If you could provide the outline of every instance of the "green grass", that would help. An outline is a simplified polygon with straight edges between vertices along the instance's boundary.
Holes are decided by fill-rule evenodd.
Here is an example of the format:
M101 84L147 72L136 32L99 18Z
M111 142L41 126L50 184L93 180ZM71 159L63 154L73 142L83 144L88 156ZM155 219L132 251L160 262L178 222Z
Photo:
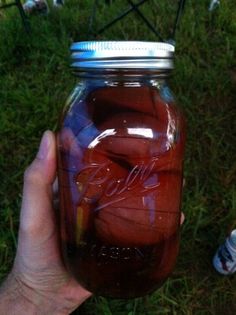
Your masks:
M175 315L236 315L236 278L220 276L214 271L211 261L216 249L231 229L236 227L236 164L235 160L236 152L236 112L235 105L236 65L235 57L236 47L236 3L232 1L221 1L221 6L212 13L207 12L208 0L187 0L186 9L176 36L177 46L174 75L171 80L171 87L184 111L188 123L185 171L186 184L183 199L183 210L187 216L182 231L181 249L176 267L172 275L162 288L151 295L139 299L124 301L94 297L84 304L77 313L84 315L155 315L161 314ZM26 36L18 13L15 8L5 10L0 16L0 201L0 278L4 278L11 267L16 247L19 212L21 200L22 176L25 168L33 158L43 131L56 128L58 114L75 82L69 67L69 45L74 41L85 40L93 1L71 0L66 3L64 10L56 11L52 9L48 16L30 16L31 36ZM98 39L157 40L141 21L132 14L101 35ZM151 2L142 6L142 10L156 26L160 28L164 38L168 38L174 16L173 1L160 0ZM114 1L114 5L110 10L104 5L100 5L97 17L97 24L103 25L111 15L115 15L126 1Z

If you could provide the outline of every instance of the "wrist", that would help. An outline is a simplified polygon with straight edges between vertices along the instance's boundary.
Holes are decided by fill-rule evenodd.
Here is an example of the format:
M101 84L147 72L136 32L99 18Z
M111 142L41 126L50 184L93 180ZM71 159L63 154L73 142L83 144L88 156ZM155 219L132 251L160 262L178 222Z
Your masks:
M27 296L27 290L15 276L11 272L0 288L0 315L6 315L4 314L13 315L17 314L20 315L31 314L33 315L37 313L37 306L31 301L31 295Z
M2 285L0 287L0 315L26 315L69 315L76 307L76 301L74 301L74 307L71 307L72 300L69 296L66 300L65 298L66 294L62 291L61 293L57 292L59 294L58 298L55 298L55 292L51 293L50 290L36 290L24 281L22 280L20 276L16 276L14 271L9 274L9 275ZM82 300L78 305L88 298L90 294L87 293Z

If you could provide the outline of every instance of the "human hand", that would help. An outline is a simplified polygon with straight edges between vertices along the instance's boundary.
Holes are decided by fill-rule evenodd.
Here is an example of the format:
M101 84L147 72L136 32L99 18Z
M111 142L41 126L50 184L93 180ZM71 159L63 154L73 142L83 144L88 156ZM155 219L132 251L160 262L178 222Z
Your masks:
M20 223L17 252L13 268L10 274L4 284L0 289L0 315L26 314L51 315L60 315L69 314L88 298L92 294L80 286L67 272L63 264L60 252L57 219L52 203L53 199L53 195L52 186L56 176L56 148L55 137L52 132L48 131L43 135L39 151L35 159L25 172L23 199L20 219ZM184 217L182 213L181 220L182 225Z
M59 239L58 222L55 211L53 208L53 195L52 186L56 176L56 143L54 134L49 131L44 133L37 156L30 166L26 169L24 180L23 198L20 218L20 222L17 251L12 271L1 289L2 293L2 300L7 303L0 303L0 315L26 314L51 315L60 315L69 314L88 298L92 294L80 286L68 273L63 264L60 251ZM6 310L3 309L5 304L9 304Z

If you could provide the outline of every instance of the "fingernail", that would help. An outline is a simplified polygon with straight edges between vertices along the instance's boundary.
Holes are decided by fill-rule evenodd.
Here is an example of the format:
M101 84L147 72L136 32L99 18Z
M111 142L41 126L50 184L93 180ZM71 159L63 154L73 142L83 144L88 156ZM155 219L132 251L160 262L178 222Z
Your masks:
M46 133L45 131L41 140L40 146L37 154L37 158L44 160L47 159L48 153L49 153L50 141L50 136L48 131L46 131Z

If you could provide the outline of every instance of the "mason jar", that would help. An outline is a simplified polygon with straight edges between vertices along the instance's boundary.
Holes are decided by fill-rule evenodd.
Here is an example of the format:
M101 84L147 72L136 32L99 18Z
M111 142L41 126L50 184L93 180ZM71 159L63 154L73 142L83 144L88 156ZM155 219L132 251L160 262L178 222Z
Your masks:
M178 255L180 227L180 211L182 187L183 159L185 140L184 118L176 104L167 82L173 68L174 46L166 43L122 41L93 41L73 43L71 47L72 55L72 67L77 80L74 89L68 99L61 116L57 138L58 156L58 168L61 220L61 238L63 257L67 268L83 287L95 294L117 298L132 298L145 295L160 287L172 272Z

